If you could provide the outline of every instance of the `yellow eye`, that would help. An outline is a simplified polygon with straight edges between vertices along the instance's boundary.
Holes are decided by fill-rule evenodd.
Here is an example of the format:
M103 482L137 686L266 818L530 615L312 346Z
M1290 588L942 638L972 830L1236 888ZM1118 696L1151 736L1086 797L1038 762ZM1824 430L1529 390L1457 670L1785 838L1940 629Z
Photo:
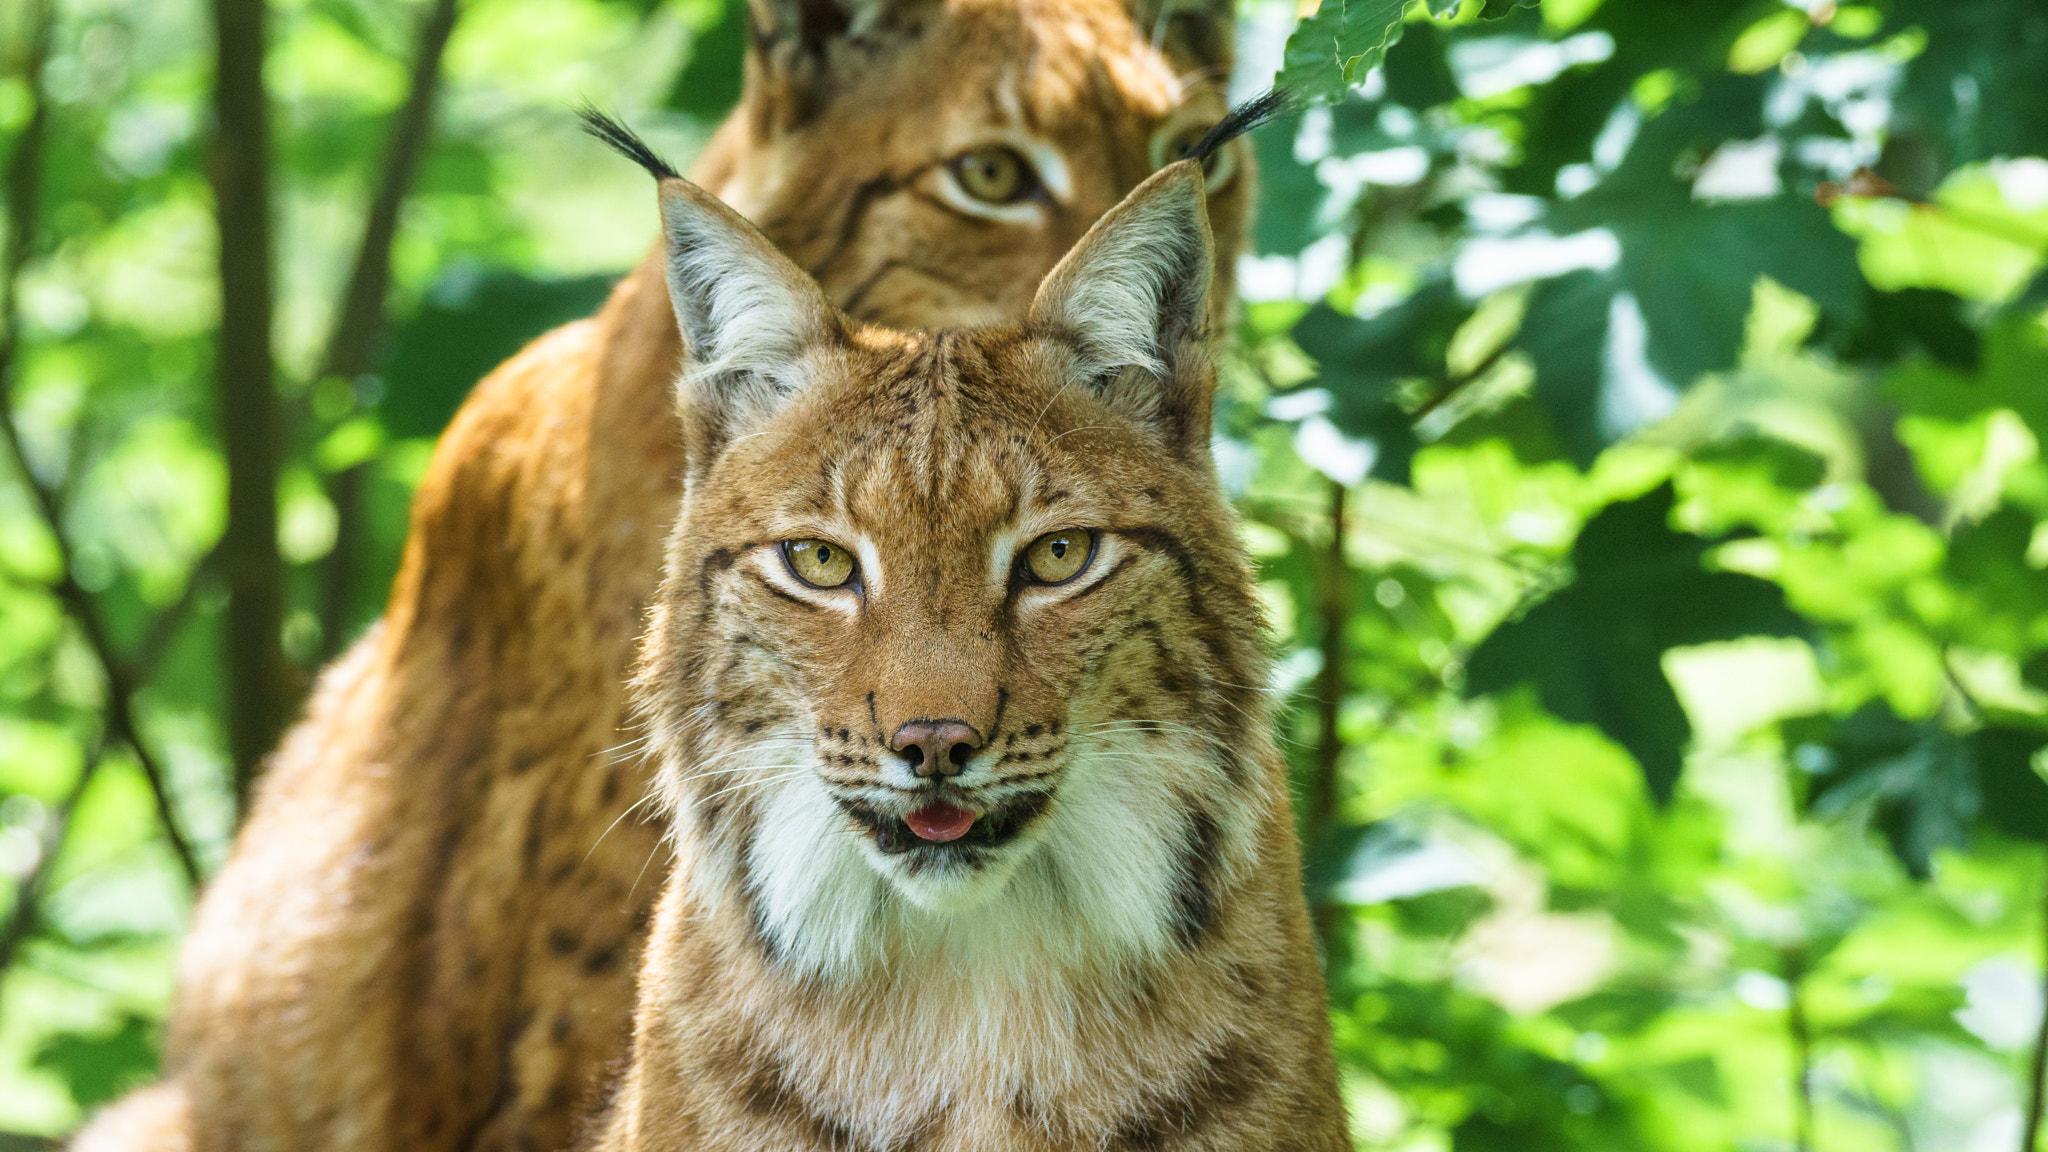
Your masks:
M1072 579L1085 568L1093 552L1094 534L1087 529L1073 529L1045 534L1034 541L1025 552L1025 563L1032 577L1044 584L1060 584Z
M783 542L783 554L789 570L805 583L821 588L834 588L847 584L854 574L855 566L851 553L841 546L824 540L808 538Z
M962 190L975 199L998 205L1014 203L1026 198L1037 189L1037 177L1029 163L1013 149L999 145L987 145L963 154L951 162L951 168Z

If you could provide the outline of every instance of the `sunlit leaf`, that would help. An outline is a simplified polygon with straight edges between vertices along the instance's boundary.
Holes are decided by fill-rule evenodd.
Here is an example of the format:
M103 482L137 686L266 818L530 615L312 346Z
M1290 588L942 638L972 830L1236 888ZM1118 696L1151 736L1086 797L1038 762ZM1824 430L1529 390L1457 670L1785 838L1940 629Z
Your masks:
M1546 708L1564 720L1593 724L1636 757L1652 794L1661 802L1671 798L1692 729L1658 661L1666 649L1754 635L1799 635L1806 627L1786 606L1779 588L1749 575L1707 571L1702 564L1710 542L1669 528L1674 496L1668 484L1643 497L1610 506L1588 523L1572 548L1573 582L1517 619L1500 625L1473 653L1467 664L1468 693L1493 692L1522 681L1534 682Z
M1302 20L1286 43L1284 62L1275 84L1309 97L1331 99L1340 96L1347 86L1360 82L1367 71L1382 60L1388 47L1402 35L1403 14L1410 0L1323 0L1316 11Z

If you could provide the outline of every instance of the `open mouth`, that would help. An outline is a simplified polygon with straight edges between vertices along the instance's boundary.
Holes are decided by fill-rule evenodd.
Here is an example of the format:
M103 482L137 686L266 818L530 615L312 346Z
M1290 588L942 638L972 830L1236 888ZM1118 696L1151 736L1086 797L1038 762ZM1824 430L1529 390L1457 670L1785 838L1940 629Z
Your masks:
M878 849L889 856L915 852L927 854L965 854L998 847L1015 838L1027 825L1044 811L1051 798L1049 790L1013 796L990 810L979 810L936 799L901 817L886 815L857 801L841 798L839 804L873 839Z

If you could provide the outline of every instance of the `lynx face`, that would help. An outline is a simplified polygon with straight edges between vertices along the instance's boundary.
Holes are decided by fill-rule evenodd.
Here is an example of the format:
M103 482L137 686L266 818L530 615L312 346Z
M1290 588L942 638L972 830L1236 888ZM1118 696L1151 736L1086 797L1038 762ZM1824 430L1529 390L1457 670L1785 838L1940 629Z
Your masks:
M1228 3L1083 0L1021 5L1011 0L752 0L755 46L750 100L725 131L748 136L744 174L707 173L706 186L780 240L797 265L827 288L828 299L847 315L878 323L929 327L988 323L1021 315L1042 276L1101 215L1223 117L1232 18ZM1233 257L1250 191L1237 144L1213 157L1206 176L1212 225Z
M1257 608L1208 453L1212 372L1205 354L1211 255L1201 172L1189 161L1159 173L1101 222L1045 282L1023 326L909 334L851 325L825 303L813 284L718 202L680 180L663 181L673 299L697 360L680 387L692 469L639 682L686 871L706 902L742 901L769 956L824 974L854 972L879 959L940 956L1023 972L1045 960L1110 963L1201 941L1213 886L1245 855L1250 793L1263 777L1240 759L1264 724L1254 688L1265 676Z

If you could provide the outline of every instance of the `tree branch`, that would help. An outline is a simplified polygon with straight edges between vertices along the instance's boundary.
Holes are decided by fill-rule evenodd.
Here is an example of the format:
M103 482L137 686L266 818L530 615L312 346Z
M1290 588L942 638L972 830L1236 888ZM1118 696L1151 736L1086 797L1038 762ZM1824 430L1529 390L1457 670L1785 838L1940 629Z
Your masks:
M458 0L437 0L420 22L407 99L395 116L382 170L368 213L352 272L316 379L338 377L351 383L374 365L387 316L391 250L398 228L401 209L431 134L442 60L459 13ZM331 655L343 647L349 622L364 526L360 507L364 465L339 470L329 481L329 495L337 511L337 535L323 570L320 612L323 648Z

